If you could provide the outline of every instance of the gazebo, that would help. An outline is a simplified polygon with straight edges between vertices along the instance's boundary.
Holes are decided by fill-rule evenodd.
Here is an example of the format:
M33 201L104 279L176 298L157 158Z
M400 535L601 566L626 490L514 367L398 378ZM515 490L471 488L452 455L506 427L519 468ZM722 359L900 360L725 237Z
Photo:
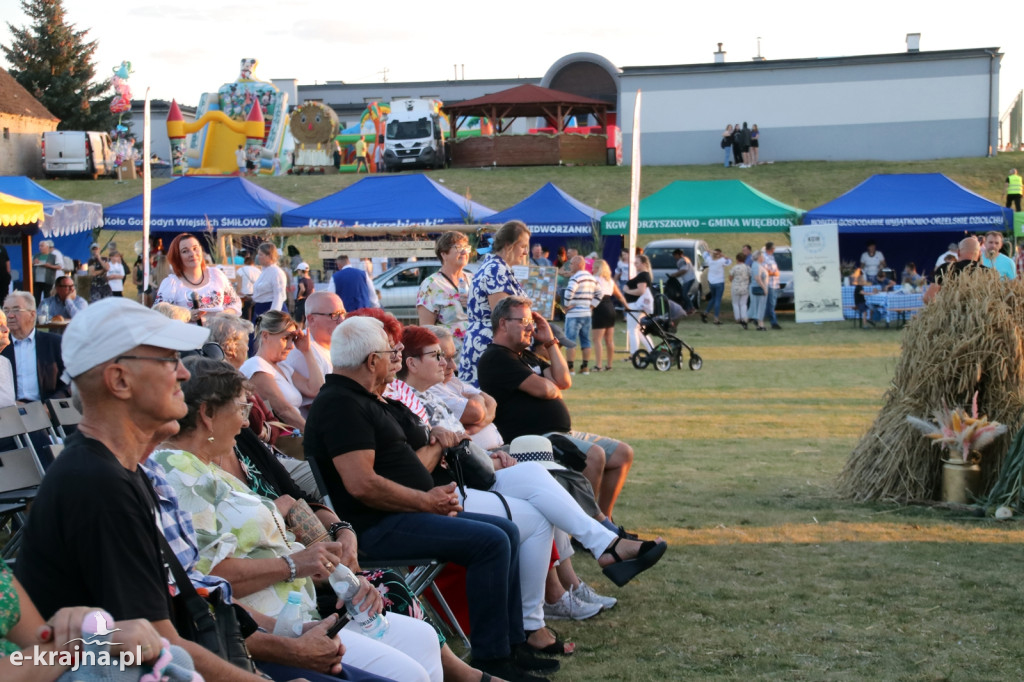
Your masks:
M0 193L0 229L5 234L15 233L20 236L22 262L31 263L32 241L31 237L45 217L42 202L25 200L5 194ZM32 291L32 267L24 267L25 272L23 276L23 288L28 291Z
M529 84L442 107L452 124L452 162L453 166L472 167L499 165L506 166L580 164L594 165L606 163L609 136L605 134L584 134L566 133L566 122L573 116L593 115L602 130L608 131L608 104L600 100ZM522 117L542 117L554 134L505 135L512 121ZM497 134L456 139L461 122L468 117L477 117L488 120Z

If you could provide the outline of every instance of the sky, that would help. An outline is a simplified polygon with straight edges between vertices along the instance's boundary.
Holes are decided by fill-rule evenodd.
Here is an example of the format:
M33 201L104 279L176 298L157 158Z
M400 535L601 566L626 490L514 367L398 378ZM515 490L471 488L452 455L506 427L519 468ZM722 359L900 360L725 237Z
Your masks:
M106 76L123 60L131 61L134 73L129 81L134 98L142 99L148 86L153 99L176 99L183 104L196 104L200 95L236 78L241 57L256 57L260 62L254 74L258 79L295 78L300 83L447 80L464 75L466 79L541 77L557 59L575 52L595 52L619 66L710 63L720 41L729 63L747 61L759 54L769 59L830 57L905 52L907 33L921 33L921 51L999 47L1002 53L999 115L1003 113L1024 85L1024 35L996 9L974 9L944 0L866 0L848 4L785 0L762 2L732 0L727 3L632 0L531 3L373 1L358 3L304 0L205 0L175 3L165 0L64 0L68 20L98 43L97 72ZM29 23L19 0L0 0L0 41L9 44L8 23L21 28Z

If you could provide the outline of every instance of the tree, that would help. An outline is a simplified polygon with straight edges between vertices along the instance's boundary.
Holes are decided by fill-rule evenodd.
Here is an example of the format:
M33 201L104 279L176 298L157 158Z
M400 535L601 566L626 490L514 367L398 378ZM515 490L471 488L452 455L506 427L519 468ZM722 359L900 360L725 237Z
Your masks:
M85 40L88 30L78 30L66 21L63 0L22 0L21 9L32 21L30 26L22 28L7 24L12 36L11 46L0 46L10 66L9 73L61 121L58 128L64 130L110 130L117 120L110 112L110 79L94 82L96 71L93 61L98 42Z

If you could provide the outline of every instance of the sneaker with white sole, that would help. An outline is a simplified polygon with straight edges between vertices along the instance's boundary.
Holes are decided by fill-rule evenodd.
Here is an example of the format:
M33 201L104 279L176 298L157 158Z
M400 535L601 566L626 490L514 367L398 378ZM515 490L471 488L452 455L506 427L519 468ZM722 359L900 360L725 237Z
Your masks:
M553 604L544 603L545 620L584 620L598 614L603 608L601 604L588 603L584 602L576 595L574 590L567 590L558 601Z
M610 609L617 604L617 599L613 597L605 596L598 594L586 582L581 581L579 585L573 591L581 602L593 604L599 604L605 610Z

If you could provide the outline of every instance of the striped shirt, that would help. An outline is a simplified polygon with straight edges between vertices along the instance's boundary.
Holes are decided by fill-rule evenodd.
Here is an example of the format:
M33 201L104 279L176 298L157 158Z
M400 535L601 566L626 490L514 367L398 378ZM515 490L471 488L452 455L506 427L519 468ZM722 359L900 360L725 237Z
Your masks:
M596 278L590 273L585 270L580 270L571 276L564 294L565 318L576 317L590 317L592 308L600 304L601 296Z

